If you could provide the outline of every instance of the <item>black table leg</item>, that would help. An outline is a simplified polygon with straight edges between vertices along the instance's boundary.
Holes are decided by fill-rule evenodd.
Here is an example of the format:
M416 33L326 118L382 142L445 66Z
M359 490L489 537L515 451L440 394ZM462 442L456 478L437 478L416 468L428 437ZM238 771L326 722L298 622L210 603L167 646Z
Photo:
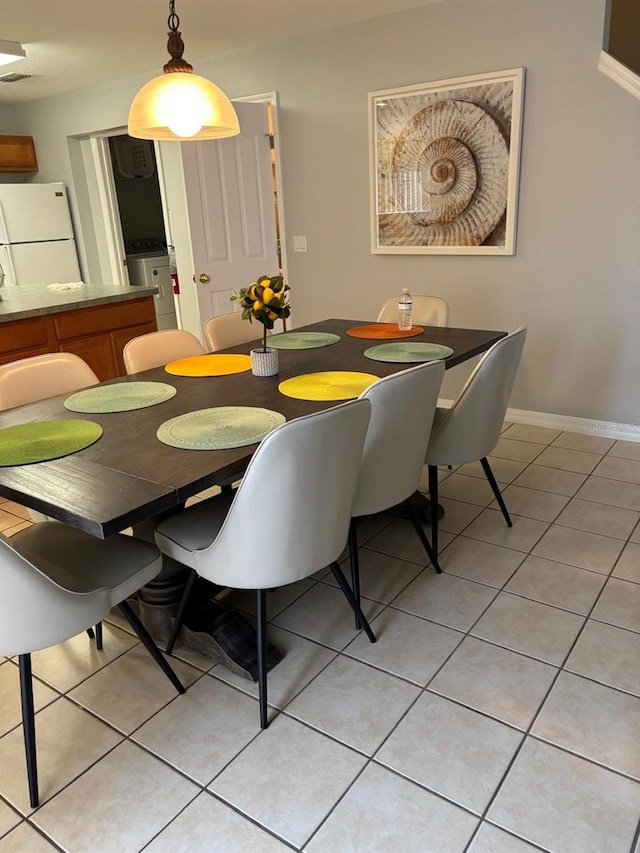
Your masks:
M253 681L258 679L258 666L255 628L241 615L221 606L212 599L223 589L199 578L185 615L183 627L180 634L180 641L200 654L225 666L235 673ZM162 571L151 582L140 589L135 602L131 602L141 621L157 643L164 647L171 634L175 617L190 575L190 569L164 554ZM133 530L135 537L154 542L153 532L159 518L134 525ZM267 672L282 659L282 653L272 643L267 642Z

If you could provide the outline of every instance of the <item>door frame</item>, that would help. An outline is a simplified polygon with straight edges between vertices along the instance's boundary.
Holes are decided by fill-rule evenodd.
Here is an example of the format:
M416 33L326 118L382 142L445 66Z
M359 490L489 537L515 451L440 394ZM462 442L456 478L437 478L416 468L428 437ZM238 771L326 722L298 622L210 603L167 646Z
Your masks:
M113 173L109 151L108 138L128 133L126 127L97 131L79 140L84 156L85 181L92 187L89 202L95 229L104 236L104 250L100 254L99 263L102 280L121 286L128 286L128 277L124 261L124 246ZM195 294L195 272L190 243L188 224L180 209L174 217L168 202L167 153L176 143L154 143L167 242L176 246L176 263L182 294L192 284ZM280 254L285 279L287 274L287 262L285 230L284 201L282 186L282 165L278 109L278 93L274 91L231 99L236 101L269 103L271 107L278 205L274 208L280 240ZM182 301L179 296L176 300L179 327L186 328L201 338L200 331L186 304L184 313ZM181 173L179 180L184 197L184 180ZM192 301L185 298L185 303Z

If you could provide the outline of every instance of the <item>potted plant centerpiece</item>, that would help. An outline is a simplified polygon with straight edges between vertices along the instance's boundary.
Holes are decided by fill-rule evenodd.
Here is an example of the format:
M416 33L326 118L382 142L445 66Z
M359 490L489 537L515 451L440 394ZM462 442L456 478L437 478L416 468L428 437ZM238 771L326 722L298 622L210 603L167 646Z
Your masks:
M258 376L271 376L278 374L278 349L267 347L267 332L273 329L276 320L289 318L290 314L290 305L288 301L289 286L285 283L282 275L269 276L261 275L253 284L234 293L230 298L241 305L243 319L247 319L251 322L255 319L263 325L263 333L262 346L251 351L252 372Z

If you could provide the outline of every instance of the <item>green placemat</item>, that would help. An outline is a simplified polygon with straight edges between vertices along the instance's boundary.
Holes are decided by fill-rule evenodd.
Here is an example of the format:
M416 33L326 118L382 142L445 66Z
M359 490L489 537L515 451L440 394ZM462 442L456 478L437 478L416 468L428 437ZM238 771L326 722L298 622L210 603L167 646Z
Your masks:
M328 401L352 399L359 396L364 390L377 381L380 377L368 373L345 371L327 371L300 375L283 381L278 386L281 393L287 396L299 399L314 401Z
M102 436L103 430L99 424L85 420L48 420L23 424L0 429L0 466L4 467L46 461L63 457L88 447Z
M365 357L376 361L389 362L416 363L443 359L453 354L454 350L448 346L430 343L406 341L408 342L389 343L373 346L364 351Z
M235 448L250 445L261 441L268 433L285 422L286 418L280 413L265 408L236 406L225 406L199 410L170 419L159 427L156 434L160 441L173 447L195 450L217 450Z
M111 385L103 385L89 388L75 393L66 399L64 403L65 408L71 411L86 413L108 413L129 411L153 406L172 398L176 393L175 387L168 384L156 382L124 382Z
M294 331L268 337L268 346L280 349L308 349L325 347L336 343L340 340L340 336L336 334L324 332L296 332Z

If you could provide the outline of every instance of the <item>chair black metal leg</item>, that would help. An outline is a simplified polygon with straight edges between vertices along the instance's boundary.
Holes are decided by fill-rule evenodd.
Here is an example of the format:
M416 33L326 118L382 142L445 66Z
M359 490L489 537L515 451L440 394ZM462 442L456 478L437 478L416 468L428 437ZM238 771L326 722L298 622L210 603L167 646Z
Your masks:
M438 553L438 471L437 466L428 465L428 479L431 508L431 539L433 552L437 561Z
M179 693L183 694L185 689L175 673L164 657L151 636L136 615L130 606L127 601L122 601L118 606L121 611L147 649Z
M410 500L408 498L403 504L427 554L434 567L436 573L441 573L441 569L439 565L438 560L427 538L417 513Z
M23 728L28 782L31 808L37 808L39 804L35 728L33 690L30 654L19 655L19 666L21 697Z
M484 472L502 512L508 527L513 527L512 522L508 511L492 471L487 458L480 459Z
M352 518L350 523L349 532L349 542L350 560L352 583L352 590L355 600L360 604L360 588L359 565L358 545L357 536L356 519ZM357 630L361 629L362 625L357 614L355 616L355 626Z
M266 590L260 589L256 591L257 595L257 652L258 674L260 721L260 725L261 729L266 729L268 725L267 712L267 647L266 624Z
M376 638L358 602L355 598L340 567L337 562L333 562L330 567L334 576L347 600L356 615L359 619L364 630L371 643L376 643Z
M103 650L103 642L102 623L100 622L95 625L95 632L93 627L89 627L86 631L89 638L96 641L96 646L97 650Z
M189 599L198 576L196 571L192 570L185 587L175 618L172 630L166 648L167 654L171 654L181 627L184 620L184 616Z

